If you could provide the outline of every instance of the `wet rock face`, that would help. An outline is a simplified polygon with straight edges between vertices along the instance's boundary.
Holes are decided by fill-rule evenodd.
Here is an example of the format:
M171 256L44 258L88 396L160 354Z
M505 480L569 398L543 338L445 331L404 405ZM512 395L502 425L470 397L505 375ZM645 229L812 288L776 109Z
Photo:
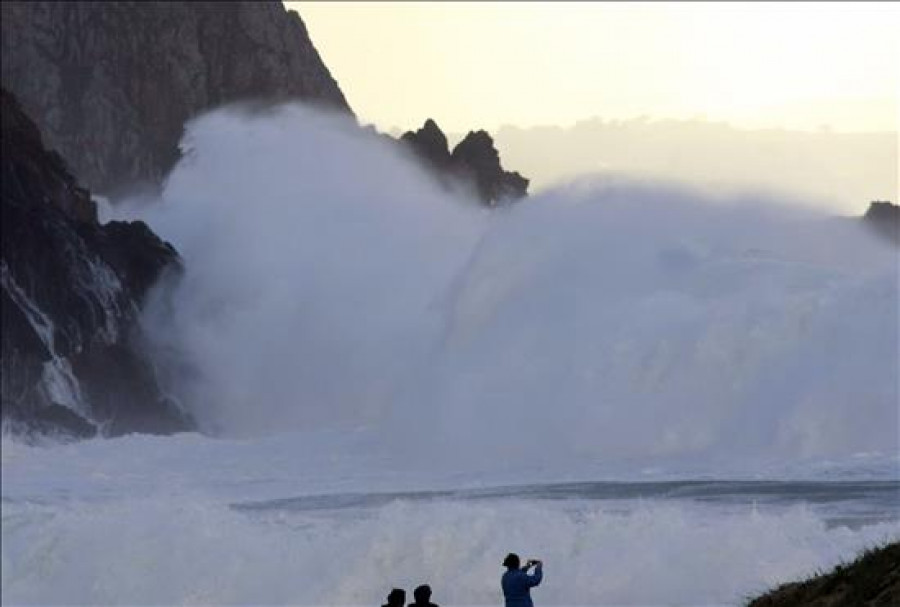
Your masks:
M97 427L67 407L51 404L36 411L34 417L30 424L32 430L41 434L50 435L61 435L68 438L83 439L91 438L97 435Z
M129 432L170 432L190 428L190 422L162 394L149 361L141 353L137 315L143 298L162 273L180 271L178 254L140 222L97 224L95 207L86 190L79 187L58 154L45 150L37 129L11 95L2 91L2 252L0 256L2 320L0 339L0 371L2 375L2 414L5 421L41 432L55 430L75 436L87 436L98 423L111 435Z
M349 112L346 100L315 49L298 14L286 11L281 2L2 2L2 85L19 99L28 114L38 123L49 148L59 151L76 176L92 190L106 194L139 184L156 185L178 159L178 144L185 121L207 109L232 101L261 99L270 102L298 99Z
M400 139L419 158L434 171L439 180L446 185L461 183L469 185L480 200L490 207L505 201L517 200L527 195L529 181L518 173L505 171L502 166L498 152L490 135L484 130L470 132L450 153L446 136L432 119L428 119L420 129L404 133Z

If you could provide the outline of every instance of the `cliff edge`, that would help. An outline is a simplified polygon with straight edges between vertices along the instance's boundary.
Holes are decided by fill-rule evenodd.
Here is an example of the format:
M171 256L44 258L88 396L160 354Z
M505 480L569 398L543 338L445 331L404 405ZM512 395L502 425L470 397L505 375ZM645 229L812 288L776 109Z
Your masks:
M15 95L40 128L48 147L59 152L75 175L92 190L106 195L137 184L156 185L179 158L178 144L186 121L204 110L233 101L258 99L268 102L299 100L350 113L347 101L313 45L302 19L278 2L2 2L2 86Z

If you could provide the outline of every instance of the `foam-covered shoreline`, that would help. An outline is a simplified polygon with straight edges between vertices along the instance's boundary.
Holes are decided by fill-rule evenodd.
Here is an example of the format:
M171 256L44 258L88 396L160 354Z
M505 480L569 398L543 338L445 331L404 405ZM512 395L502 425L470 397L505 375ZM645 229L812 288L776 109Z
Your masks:
M886 510L882 522L867 521L860 506L878 505L864 496L845 502L840 494L830 497L838 509L827 512L810 504L737 497L716 501L699 491L678 499L624 495L599 499L550 486L514 491L486 491L487 484L516 482L501 475L436 473L369 456L365 440L343 441L338 433L253 439L213 439L194 434L160 437L138 435L60 445L32 446L3 440L3 597L11 604L230 604L359 605L377 602L394 585L409 589L427 581L440 605L499 604L499 559L510 550L544 558L548 575L537 596L544 605L720 604L733 606L765 589L831 566L870 546L900 538L900 512ZM484 487L483 491L452 492L451 487ZM821 480L816 494L828 493L828 481ZM427 494L428 488L444 487L447 493ZM854 476L881 469L867 465ZM845 515L858 521L851 525L837 519ZM809 474L830 475L814 467Z

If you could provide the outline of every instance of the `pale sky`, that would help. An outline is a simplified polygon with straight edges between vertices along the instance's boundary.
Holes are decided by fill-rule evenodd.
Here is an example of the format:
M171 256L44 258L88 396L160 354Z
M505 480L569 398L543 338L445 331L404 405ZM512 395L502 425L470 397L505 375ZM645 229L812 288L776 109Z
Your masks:
M824 125L838 131L895 130L900 118L900 5L885 3L715 3L475 3L287 2L306 22L311 38L360 119L385 130L418 126L430 116L446 131L461 132L476 128L495 130L500 126L566 125L594 116L615 120L647 115L656 118L706 118L748 127L776 127L814 130Z

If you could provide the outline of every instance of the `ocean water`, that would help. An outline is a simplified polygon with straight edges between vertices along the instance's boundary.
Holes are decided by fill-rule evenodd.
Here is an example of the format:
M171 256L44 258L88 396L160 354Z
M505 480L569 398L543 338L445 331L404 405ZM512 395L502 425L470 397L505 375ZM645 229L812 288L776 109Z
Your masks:
M539 605L734 605L776 584L831 567L868 547L900 538L900 348L898 344L900 262L896 249L868 234L856 219L831 217L807 202L747 193L722 198L670 184L585 180L488 212L461 193L444 191L395 146L337 117L290 106L263 111L221 110L187 124L182 160L169 176L159 200L136 200L104 210L107 217L142 218L181 252L187 272L178 280L164 280L148 299L142 319L164 387L198 420L200 432L169 437L131 436L69 444L29 445L5 436L2 454L2 587L4 604L175 605L226 604L377 605L392 588L429 583L440 605L499 605L500 562L509 550L546 561L545 582L533 593Z
M410 590L427 581L441 605L502 605L498 584L503 556L511 550L546 561L545 582L532 592L540 605L735 605L773 585L831 567L864 548L900 538L900 485L897 459L871 456L755 475L687 480L688 471L628 473L617 479L568 479L558 471L531 472L538 482L514 481L523 471L428 474L401 461L371 460L370 437L284 435L262 439L215 439L189 434L166 438L135 436L65 445L28 446L5 438L3 445L2 584L4 604L155 605L243 604L376 605L394 585Z

